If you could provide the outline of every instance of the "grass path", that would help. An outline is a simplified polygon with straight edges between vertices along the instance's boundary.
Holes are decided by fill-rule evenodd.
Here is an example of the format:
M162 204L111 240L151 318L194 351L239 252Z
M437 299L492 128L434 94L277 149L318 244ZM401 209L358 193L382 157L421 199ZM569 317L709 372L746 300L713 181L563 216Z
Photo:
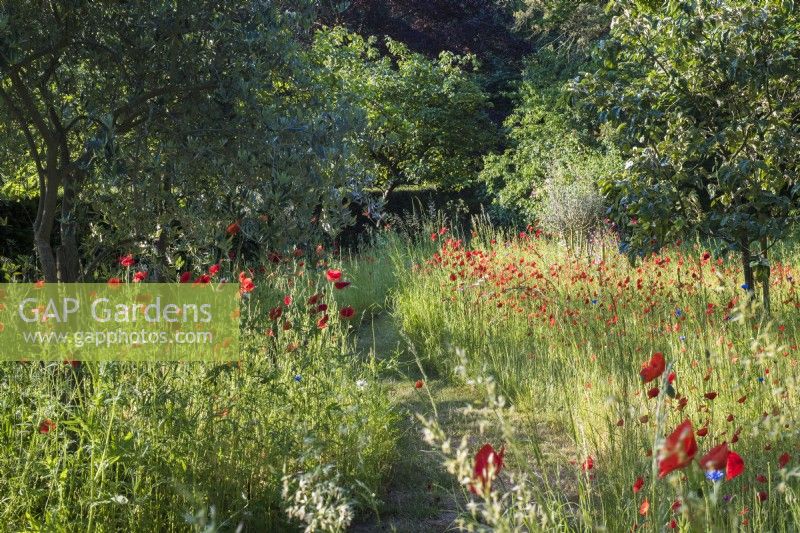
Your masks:
M398 445L398 456L384 491L379 497L383 503L378 514L365 515L351 526L351 531L362 533L377 531L418 532L438 532L453 530L453 523L464 506L463 493L453 477L444 470L439 458L422 439L419 423L414 414L430 415L432 408L428 394L415 388L413 383L422 376L413 355L406 348L406 343L390 314L385 312L373 316L362 324L357 335L357 350L364 358L374 354L377 359L387 359L396 354L397 368L382 377L382 385L387 388L394 408L403 414L402 432ZM555 464L564 462L572 451L572 445L554 420L528 413L519 417L519 426L524 440L548 457L547 468L555 484L568 493L574 492L574 480L567 480ZM455 437L454 443L464 434L476 434L476 424L462 415L465 406L478 400L476 390L466 385L456 384L445 378L428 377L427 385L435 401L440 423L447 433Z
M398 369L384 376L382 385L388 388L394 407L403 414L402 432L398 446L398 456L384 492L380 497L383 503L379 516L368 516L353 525L352 532L384 531L413 532L448 530L457 515L459 504L455 496L460 490L452 477L444 470L437 457L428 451L429 447L422 439L419 425L414 413L428 414L432 411L428 394L414 388L414 381L421 377L413 357L405 348L405 342L388 312L374 316L362 325L358 335L358 350L365 358L373 352L377 358L387 358L397 353ZM457 424L461 424L459 412L466 404L475 399L471 390L467 387L453 384L444 379L430 379L426 384L433 394L441 420L451 429L458 429Z

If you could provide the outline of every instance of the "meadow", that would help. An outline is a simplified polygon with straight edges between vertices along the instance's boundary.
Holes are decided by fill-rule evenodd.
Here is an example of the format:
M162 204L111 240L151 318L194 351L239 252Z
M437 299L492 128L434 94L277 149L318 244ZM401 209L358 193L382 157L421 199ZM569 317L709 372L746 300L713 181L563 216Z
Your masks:
M463 236L440 221L378 231L359 253L298 252L248 273L252 284L242 301L244 350L240 361L230 364L170 363L7 363L3 366L2 477L4 529L225 531L234 529L332 531L437 528L496 530L792 531L797 519L797 381L797 298L791 249L783 250L772 268L772 313L768 317L742 290L738 262L694 244L682 244L631 264L608 234L576 252L536 228L513 234L477 220ZM423 473L402 490L443 494L392 508L390 491L411 466ZM194 282L219 282L236 276L224 261ZM136 268L117 266L121 280L135 277Z

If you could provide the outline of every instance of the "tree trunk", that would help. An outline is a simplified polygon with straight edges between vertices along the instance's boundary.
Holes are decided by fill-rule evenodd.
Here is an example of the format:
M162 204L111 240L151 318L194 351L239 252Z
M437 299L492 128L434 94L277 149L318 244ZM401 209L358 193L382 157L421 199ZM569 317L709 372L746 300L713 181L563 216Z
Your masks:
M40 171L40 195L38 201L37 215L33 225L34 241L36 251L42 270L43 275L46 282L56 282L58 278L58 272L56 260L51 244L52 230L55 218L57 207L60 176L57 170L57 159L53 150L48 150L47 159L47 168Z
M744 278L745 289L748 298L748 302L753 299L754 291L754 281L753 270L751 264L751 256L749 240L745 237L743 237L740 243L741 247L741 255Z
M771 270L767 262L767 257L768 241L767 237L762 237L760 244L762 257L764 261L764 265L762 268L762 288L763 306L765 314L769 316L771 312L770 291L770 278Z
M56 250L59 281L66 283L76 282L80 275L80 259L77 242L77 222L74 211L76 188L76 176L66 172L63 177L64 189L61 207L60 236L60 244Z

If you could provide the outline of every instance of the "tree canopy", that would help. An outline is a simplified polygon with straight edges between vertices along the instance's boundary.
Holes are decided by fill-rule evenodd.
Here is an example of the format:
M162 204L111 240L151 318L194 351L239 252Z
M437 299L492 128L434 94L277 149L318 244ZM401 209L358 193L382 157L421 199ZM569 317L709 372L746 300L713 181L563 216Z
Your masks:
M634 252L651 251L670 241L694 232L720 240L743 255L746 289L753 290L752 266L766 267L767 241L781 239L795 220L800 206L798 131L800 127L800 17L792 2L768 0L719 2L709 1L672 1L657 7L642 1L618 1L610 38L599 45L601 67L574 86L600 120L614 124L613 137L628 157L623 173L600 180L606 193L613 201L613 213L623 228L624 245ZM761 242L761 259L751 259L752 243Z

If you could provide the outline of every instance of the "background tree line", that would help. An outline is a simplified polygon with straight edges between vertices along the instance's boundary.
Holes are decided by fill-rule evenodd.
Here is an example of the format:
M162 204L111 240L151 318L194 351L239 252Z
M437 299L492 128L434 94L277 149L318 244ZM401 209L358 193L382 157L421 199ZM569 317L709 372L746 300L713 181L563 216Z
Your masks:
M142 256L155 279L170 279L176 268L229 255L238 259L266 252L278 253L337 234L359 211L377 219L398 185L421 184L446 191L473 187L496 219L511 223L538 220L560 234L583 239L605 221L613 221L626 254L648 254L679 238L699 236L741 255L747 291L768 278L768 249L787 235L797 215L798 63L798 12L792 0L659 1L473 0L462 2L401 0L336 3L290 0L274 3L227 2L95 4L76 0L62 3L10 1L0 7L0 103L2 202L8 238L19 244L3 246L5 277L35 275L21 265L34 257L45 280L94 279L105 261L124 250ZM29 237L7 230L25 198L37 204ZM225 232L236 221L238 233Z

